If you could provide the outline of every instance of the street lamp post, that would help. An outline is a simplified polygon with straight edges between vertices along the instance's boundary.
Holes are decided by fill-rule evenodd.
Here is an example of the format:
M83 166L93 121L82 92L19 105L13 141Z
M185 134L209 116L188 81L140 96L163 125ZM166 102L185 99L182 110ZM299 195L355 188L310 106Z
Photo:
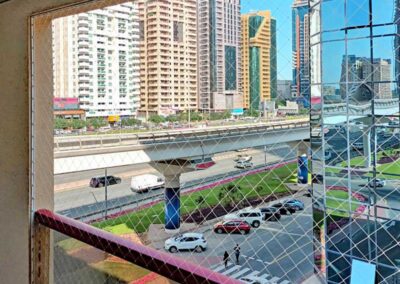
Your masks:
M108 183L107 172L107 168L105 168L105 218L107 221L108 209Z

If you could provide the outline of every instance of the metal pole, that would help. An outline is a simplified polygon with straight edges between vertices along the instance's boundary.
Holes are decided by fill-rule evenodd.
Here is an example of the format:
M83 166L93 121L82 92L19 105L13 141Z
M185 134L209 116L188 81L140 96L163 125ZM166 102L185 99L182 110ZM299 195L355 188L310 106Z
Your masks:
M264 165L266 166L267 163L266 159L267 147L265 144L264 149Z
M107 221L108 209L108 183L107 172L107 168L105 168L105 218Z

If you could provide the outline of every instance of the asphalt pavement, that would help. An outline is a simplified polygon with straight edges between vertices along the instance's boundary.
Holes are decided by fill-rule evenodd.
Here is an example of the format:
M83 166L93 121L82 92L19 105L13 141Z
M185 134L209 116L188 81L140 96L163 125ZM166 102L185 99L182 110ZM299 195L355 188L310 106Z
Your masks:
M208 248L205 252L199 253L187 251L176 254L191 261L218 271L219 272L238 278L250 275L254 275L265 278L273 283L300 283L311 275L313 271L313 248L312 217L311 198L303 196L304 192L299 192L297 198L302 200L305 204L305 211L299 211L292 215L282 216L281 220L277 222L265 222L258 229L253 229L248 235L232 234L217 234L212 231L212 226L204 235L208 243ZM237 243L241 248L241 253L239 265L235 268L233 249ZM224 251L229 251L231 260L229 269L221 268Z

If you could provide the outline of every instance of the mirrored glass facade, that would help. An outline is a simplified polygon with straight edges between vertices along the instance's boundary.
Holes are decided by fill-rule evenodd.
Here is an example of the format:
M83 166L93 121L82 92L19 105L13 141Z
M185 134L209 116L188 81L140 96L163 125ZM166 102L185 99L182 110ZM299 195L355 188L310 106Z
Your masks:
M314 234L314 258L317 271L330 283L350 283L352 263L355 259L373 264L376 270L376 282L381 283L400 283L400 173L399 88L399 0L339 0L321 1L311 0L310 4L311 102L310 116L311 130Z

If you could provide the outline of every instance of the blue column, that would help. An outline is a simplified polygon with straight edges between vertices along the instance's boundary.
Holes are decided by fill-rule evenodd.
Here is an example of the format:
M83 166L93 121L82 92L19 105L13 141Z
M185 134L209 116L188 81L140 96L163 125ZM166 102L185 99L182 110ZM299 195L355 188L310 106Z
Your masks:
M308 182L308 161L307 156L308 155L304 154L300 156L298 156L298 183L301 184L307 184Z
M165 229L168 230L176 230L180 228L180 189L179 187L177 188L165 188Z

